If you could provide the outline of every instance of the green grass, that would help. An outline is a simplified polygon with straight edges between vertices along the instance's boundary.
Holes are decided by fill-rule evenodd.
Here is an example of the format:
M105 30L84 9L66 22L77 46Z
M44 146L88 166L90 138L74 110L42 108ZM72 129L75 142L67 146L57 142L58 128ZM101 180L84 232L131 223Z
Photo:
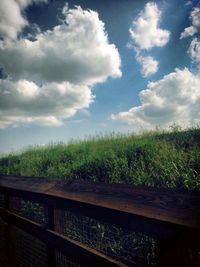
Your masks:
M10 154L0 158L0 174L10 175L57 177L69 180L80 179L88 179L94 181L99 181L109 183L116 183L139 184L160 187L173 187L186 188L200 190L200 127L183 131L175 129L170 132L156 130L138 135L131 134L127 135L118 135L112 134L108 136L97 136L88 140L72 142L68 144L58 143L60 144L51 144L46 147L40 147L30 148L18 154Z

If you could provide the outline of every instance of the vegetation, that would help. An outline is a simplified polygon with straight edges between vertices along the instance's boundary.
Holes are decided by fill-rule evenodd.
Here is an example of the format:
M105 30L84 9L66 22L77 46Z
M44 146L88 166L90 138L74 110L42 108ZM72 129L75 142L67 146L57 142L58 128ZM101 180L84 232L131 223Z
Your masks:
M117 183L140 184L161 187L174 187L194 189L200 190L200 128L195 128L182 131L175 128L169 132L156 130L138 135L131 134L127 135L122 135L112 134L108 136L97 136L88 140L72 142L67 144L62 143L49 145L46 147L40 147L30 148L18 154L10 154L0 158L0 173L8 175L55 177L63 178L68 180L81 179L86 179L110 183L116 182Z
M18 154L11 154L0 158L0 173L8 175L55 177L68 180L81 179L87 179L109 183L118 182L116 183L140 184L161 187L171 187L186 188L200 190L200 128L196 128L183 131L174 128L171 132L161 131L158 130L138 135L131 134L127 135L121 135L97 136L88 140L82 141L72 142L68 144L53 144L46 147L40 147L30 148ZM66 211L62 213L64 219L60 222L62 227L63 234L75 240L85 244L125 263L129 264L136 260L140 265L156 266L159 251L158 247L159 243L153 238L108 224L70 211ZM47 221L44 207L38 203L27 201L20 199L18 206L18 212L20 215L45 225Z

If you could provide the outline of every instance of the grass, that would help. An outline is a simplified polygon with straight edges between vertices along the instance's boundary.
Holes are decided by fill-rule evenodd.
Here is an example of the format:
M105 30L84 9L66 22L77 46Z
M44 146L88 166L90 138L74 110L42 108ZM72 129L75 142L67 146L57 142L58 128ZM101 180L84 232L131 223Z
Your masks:
M200 128L189 129L182 131L174 128L171 132L163 131L158 130L137 135L132 134L126 135L121 135L113 134L106 136L97 136L84 141L76 141L66 144L51 144L45 147L33 147L21 152L17 154L10 154L0 158L0 173L8 175L55 177L62 179L72 180L77 179L85 179L110 183L116 183L139 184L160 187L169 187L184 188L200 190ZM67 212L67 224L63 225L65 234L75 240L83 243L113 257L128 263L136 259L149 266L156 266L158 247L157 241L149 237L131 232L130 233L124 229L118 228L75 213ZM41 205L27 201L21 200L20 207L20 215L37 221L40 220L45 222L45 215ZM83 226L88 232L82 230Z
M200 128L195 128L182 131L174 128L171 132L157 130L137 135L132 134L126 135L113 134L106 136L97 136L84 141L76 141L66 144L62 143L56 144L51 144L45 147L32 147L18 154L10 154L0 158L0 173L8 175L36 176L53 177L57 177L69 180L80 179L86 179L109 183L116 183L139 184L160 187L171 187L186 188L200 190Z

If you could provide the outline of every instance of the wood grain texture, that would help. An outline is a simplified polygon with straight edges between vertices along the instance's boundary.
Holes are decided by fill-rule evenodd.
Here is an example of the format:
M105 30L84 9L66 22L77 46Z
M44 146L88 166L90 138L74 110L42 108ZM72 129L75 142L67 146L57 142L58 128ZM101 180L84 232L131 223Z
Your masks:
M200 192L183 190L182 190L136 186L117 184L113 185L96 183L84 181L69 182L49 179L45 178L25 177L12 177L0 176L0 189L2 190L6 188L12 190L17 190L21 193L26 192L38 193L38 197L47 199L66 200L79 203L79 204L104 208L115 211L141 216L152 219L175 224L200 229Z

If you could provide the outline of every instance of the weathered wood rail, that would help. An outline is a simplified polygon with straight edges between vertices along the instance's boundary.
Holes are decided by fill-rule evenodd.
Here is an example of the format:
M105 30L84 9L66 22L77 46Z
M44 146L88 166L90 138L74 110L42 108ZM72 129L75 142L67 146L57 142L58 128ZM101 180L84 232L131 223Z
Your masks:
M142 266L141 263L133 262L128 263L112 257L109 255L76 240L58 231L58 224L65 228L63 222L58 222L58 210L67 210L80 216L86 216L95 220L107 223L120 229L124 229L145 235L157 239L158 248L156 266L185 266L198 267L200 263L200 192L137 186L131 186L118 184L112 185L80 181L69 182L44 178L26 177L16 177L0 176L0 193L2 196L2 203L0 206L0 218L6 223L5 230L5 246L4 256L15 252L12 246L12 227L16 227L36 238L46 244L46 262L42 265L32 264L31 266L103 266ZM47 223L45 224L26 217L17 208L12 209L13 205L17 207L22 199L25 207L28 200L32 203L39 203L46 208ZM55 255L58 251L75 261L82 264L60 265ZM14 255L11 257L7 256L2 266L16 267L17 265ZM64 224L71 223L67 220Z

